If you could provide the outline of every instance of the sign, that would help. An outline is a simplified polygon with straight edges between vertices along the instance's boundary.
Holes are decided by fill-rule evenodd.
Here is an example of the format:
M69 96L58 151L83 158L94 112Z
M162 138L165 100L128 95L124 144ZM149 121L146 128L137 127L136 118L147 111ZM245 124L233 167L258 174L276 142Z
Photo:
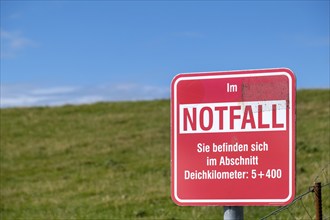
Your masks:
M171 86L171 176L172 200L179 205L192 205L196 206L211 205L236 206L261 205L287 205L294 199L295 191L295 77L292 71L288 69L282 68L280 69L250 70L223 72L213 72L180 74L174 77Z

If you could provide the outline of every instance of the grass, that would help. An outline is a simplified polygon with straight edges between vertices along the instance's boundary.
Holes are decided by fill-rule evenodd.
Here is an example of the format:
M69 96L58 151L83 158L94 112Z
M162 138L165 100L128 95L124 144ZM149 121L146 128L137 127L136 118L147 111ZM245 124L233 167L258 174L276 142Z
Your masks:
M0 175L1 183L0 219L165 219L221 219L223 215L223 207L179 207L170 200L170 100L104 103L75 106L1 109ZM329 90L302 90L297 92L297 195L305 192L319 174L322 181L329 181L329 177L320 170L329 163L330 103ZM255 219L265 216L278 207L245 207L244 214L246 219ZM329 216L329 199L324 199L324 215ZM298 207L291 210L301 217L306 214ZM313 201L306 201L306 206L313 208ZM279 218L286 219L286 214L279 214ZM328 188L324 195L329 197Z

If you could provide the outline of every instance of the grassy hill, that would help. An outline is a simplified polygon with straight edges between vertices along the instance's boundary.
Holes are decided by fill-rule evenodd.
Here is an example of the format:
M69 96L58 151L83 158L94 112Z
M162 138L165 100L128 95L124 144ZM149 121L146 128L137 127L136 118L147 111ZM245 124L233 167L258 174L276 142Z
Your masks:
M172 202L170 196L170 100L153 101L103 103L75 106L1 109L1 150L0 154L1 182L0 219L110 219L114 218L131 219L221 219L223 215L223 207L179 207ZM306 191L323 168L329 163L330 129L330 90L302 90L297 92L297 195ZM253 219L265 216L278 207L245 207L244 214L246 219ZM324 211L329 217L329 201L324 201L325 205ZM329 175L323 178L329 180Z

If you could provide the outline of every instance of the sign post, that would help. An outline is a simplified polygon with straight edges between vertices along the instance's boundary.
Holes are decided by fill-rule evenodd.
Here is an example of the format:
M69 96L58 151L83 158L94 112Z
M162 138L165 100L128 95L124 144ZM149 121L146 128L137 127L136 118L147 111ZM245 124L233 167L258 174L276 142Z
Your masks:
M190 73L174 76L171 86L171 189L172 199L176 204L186 206L197 206L218 205L225 206L276 205L280 206L288 204L293 200L295 193L295 77L290 69L281 68L277 69L249 70L222 72Z
M242 220L244 219L243 210L243 206L225 206L224 209L224 220Z

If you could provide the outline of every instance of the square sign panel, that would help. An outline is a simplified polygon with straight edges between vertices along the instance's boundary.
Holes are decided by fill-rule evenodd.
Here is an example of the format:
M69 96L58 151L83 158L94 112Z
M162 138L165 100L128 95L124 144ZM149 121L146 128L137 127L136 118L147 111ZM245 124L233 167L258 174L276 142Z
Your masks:
M288 69L283 68L279 69L250 70L223 72L189 73L176 75L171 83L171 172L172 200L179 205L201 206L206 205L238 206L259 205L286 205L293 200L295 193L295 75Z

